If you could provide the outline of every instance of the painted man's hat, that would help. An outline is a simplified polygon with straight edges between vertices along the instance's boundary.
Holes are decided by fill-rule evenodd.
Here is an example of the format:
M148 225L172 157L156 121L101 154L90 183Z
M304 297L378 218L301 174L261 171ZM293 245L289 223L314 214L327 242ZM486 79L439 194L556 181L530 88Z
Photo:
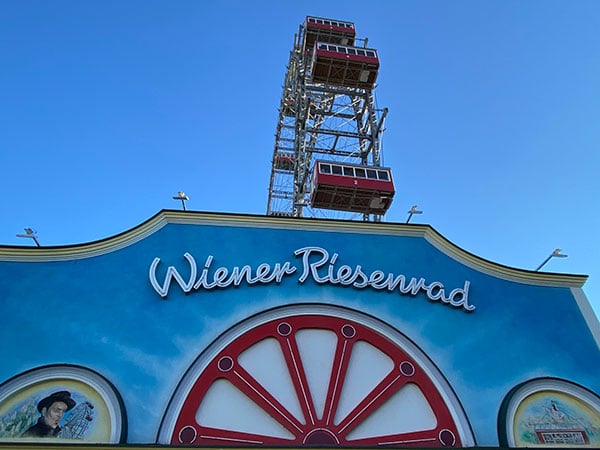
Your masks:
M67 411L73 408L77 403L72 399L69 391L59 391L51 394L40 401L37 406L37 410L41 413L42 409L50 407L54 402L64 402L67 406Z

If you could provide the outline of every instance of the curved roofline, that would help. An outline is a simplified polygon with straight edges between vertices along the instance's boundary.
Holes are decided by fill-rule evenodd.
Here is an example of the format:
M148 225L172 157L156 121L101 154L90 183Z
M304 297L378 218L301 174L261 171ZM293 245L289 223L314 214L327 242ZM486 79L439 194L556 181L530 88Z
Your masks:
M163 209L149 219L134 227L116 235L87 243L40 247L0 245L0 261L39 262L84 259L116 251L133 244L156 232L167 224L185 224L227 226L235 226L329 232L338 232L422 237L449 257L469 267L492 276L522 283L562 287L582 287L589 276L578 274L567 274L536 271L511 267L482 258L461 248L447 239L430 225L409 223L367 222L344 220L280 217L261 215L230 213L220 213Z

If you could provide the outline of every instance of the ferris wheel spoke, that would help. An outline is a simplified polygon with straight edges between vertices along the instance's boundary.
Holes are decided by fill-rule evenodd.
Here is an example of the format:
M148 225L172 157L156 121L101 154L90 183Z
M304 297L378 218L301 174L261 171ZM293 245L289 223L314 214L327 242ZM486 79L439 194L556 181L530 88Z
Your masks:
M357 446L390 447L455 447L460 446L460 442L454 432L446 428L438 427L434 429L403 433L391 435L373 437L347 441L348 444Z
M197 431L194 428L195 438L192 442L207 445L229 446L234 445L263 445L267 442L277 445L290 445L290 440L284 438L258 434L241 432L217 428L207 427L198 427ZM184 433L192 433L191 428L187 430L183 430ZM185 439L180 439L181 443L186 443ZM188 444L191 439L187 439Z
M331 425L333 422L335 417L335 413L339 403L342 390L343 384L350 360L352 348L352 341L346 338L344 338L339 340L336 350L331 375L325 406L326 413L324 416L324 421L326 425Z
M346 435L363 420L401 389L408 381L397 372L391 372L341 421L337 427L337 432L342 435Z
M303 434L303 424L298 421L278 400L243 368L238 365L235 369L231 370L227 377L231 383L284 427L295 435Z
M282 350L295 391L304 415L313 426L316 423L317 415L314 404L312 400L306 374L304 368L298 346L293 334L281 339Z

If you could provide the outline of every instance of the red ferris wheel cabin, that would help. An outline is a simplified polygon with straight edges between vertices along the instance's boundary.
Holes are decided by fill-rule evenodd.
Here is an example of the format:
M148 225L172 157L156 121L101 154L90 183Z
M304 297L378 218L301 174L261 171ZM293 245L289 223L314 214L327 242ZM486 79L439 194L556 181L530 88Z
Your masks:
M322 161L317 161L314 166L312 182L311 199L311 205L315 208L339 210L368 214L384 214L391 204L395 191L391 170L387 168L335 163Z
M304 41L304 50L312 50L316 41L342 44L343 45L353 45L356 34L354 24L350 22L307 16L304 26L305 30Z
M380 63L376 49L363 48L320 42L316 42L312 57L311 70L311 81L315 83L323 83L354 88L373 89L377 77Z

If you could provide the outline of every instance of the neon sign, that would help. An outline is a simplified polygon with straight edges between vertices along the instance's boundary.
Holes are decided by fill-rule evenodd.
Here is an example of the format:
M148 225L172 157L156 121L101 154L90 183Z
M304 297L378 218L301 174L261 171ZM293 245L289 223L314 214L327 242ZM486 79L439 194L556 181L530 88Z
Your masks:
M318 284L348 286L360 289L370 288L379 291L396 292L400 295L415 296L422 292L430 301L439 302L471 313L476 307L468 302L470 282L465 280L463 287L454 288L448 293L443 283L439 281L428 282L423 278L408 278L402 274L387 273L381 270L367 271L359 264L353 266L337 263L340 258L338 253L330 254L326 249L310 246L296 249L293 254L301 259L301 271L289 261L274 264L262 263L253 268L249 265L226 267L213 267L214 255L208 255L200 272L195 258L187 252L183 255L190 267L189 277L185 280L174 266L168 266L163 283L158 282L156 274L161 258L155 257L149 268L149 280L155 291L164 299L168 296L169 289L173 281L187 294L193 291L239 286L243 283L249 286L260 284L281 283L283 279L299 273L297 280L301 285L310 279Z

